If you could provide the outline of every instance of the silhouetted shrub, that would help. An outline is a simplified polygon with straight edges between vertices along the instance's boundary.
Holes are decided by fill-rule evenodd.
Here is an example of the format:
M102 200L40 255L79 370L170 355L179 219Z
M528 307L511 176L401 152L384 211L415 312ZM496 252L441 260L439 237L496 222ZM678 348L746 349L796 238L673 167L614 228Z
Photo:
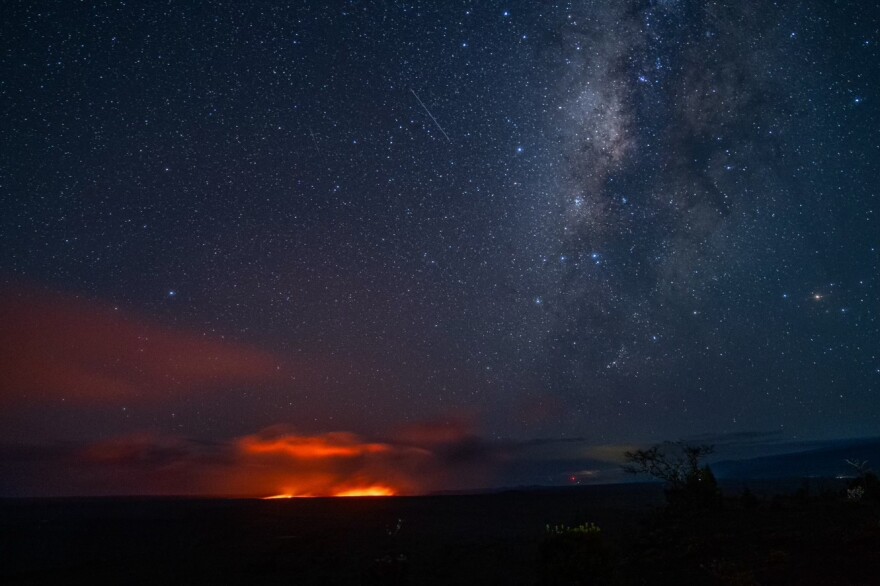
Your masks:
M860 495L859 500L880 500L880 480L877 475L872 472L866 472L862 477L852 480L848 486L848 494L853 494L856 490Z
M847 493L849 500L880 500L880 478L869 468L867 460L861 461L848 459L844 461L849 465L857 472L857 476L853 481L849 483Z
M626 463L622 469L628 473L638 474L645 473L665 482L665 496L670 506L687 508L720 506L722 502L721 495L716 479L708 465L701 465L701 459L713 452L714 448L708 445L692 445L682 442L666 442L647 449L624 453Z

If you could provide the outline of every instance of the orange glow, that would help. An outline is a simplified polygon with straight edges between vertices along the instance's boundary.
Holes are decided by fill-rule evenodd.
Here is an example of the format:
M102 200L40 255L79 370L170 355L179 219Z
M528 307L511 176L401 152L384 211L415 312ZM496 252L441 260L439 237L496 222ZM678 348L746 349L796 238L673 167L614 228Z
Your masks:
M177 393L209 392L240 384L279 384L283 379L280 359L271 353L214 337L206 337L196 332L167 327L129 314L120 308L23 287L17 288L0 288L0 379L0 403L19 402L62 401L81 404L162 401Z
M397 491L387 486L381 485L366 486L339 490L331 494L324 495L320 494L301 494L285 493L264 497L261 500L274 500L298 498L314 498L323 496L344 497L385 497L397 495Z
M350 489L338 492L333 496L340 497L363 497L368 496L372 497L383 496L395 496L396 492L392 489L385 486L375 485L367 487Z
M354 434L338 432L317 436L303 436L287 435L269 439L251 436L243 439L240 443L240 447L246 452L253 455L264 454L277 454L302 459L353 458L369 454L377 454L387 452L391 449L389 445L377 443L362 443Z
M433 454L426 449L406 444L370 441L354 433L341 431L310 435L301 434L287 426L279 425L265 429L258 433L238 438L234 444L237 462L234 473L227 478L228 491L234 493L264 494L277 498L383 496L417 493L422 490L422 479L434 460Z

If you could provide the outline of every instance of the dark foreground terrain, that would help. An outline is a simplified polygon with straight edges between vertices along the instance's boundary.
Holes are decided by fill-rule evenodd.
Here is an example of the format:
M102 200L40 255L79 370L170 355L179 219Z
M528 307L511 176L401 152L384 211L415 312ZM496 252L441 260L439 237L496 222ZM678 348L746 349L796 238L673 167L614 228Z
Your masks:
M718 509L671 512L662 508L663 494L659 485L616 485L552 491L528 491L486 495L353 499L227 500L146 499L0 500L0 584L393 584L880 584L880 507L869 502L849 503L840 491L821 495L803 491L773 498L727 497ZM546 525L576 525L592 521L600 528L599 533L548 535Z

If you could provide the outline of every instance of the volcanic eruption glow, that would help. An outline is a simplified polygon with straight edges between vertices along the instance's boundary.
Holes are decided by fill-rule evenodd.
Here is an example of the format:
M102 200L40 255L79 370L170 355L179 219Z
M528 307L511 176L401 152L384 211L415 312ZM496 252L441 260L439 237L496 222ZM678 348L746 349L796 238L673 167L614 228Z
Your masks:
M390 487L378 485L372 485L374 486L360 487L341 491L334 494L335 497L353 497L376 496L395 496L396 492Z
M296 498L314 498L326 496L337 497L379 497L396 496L397 492L391 487L380 485L371 485L369 486L356 487L340 490L328 495L316 494L306 494L284 493L265 497L261 500L272 500Z

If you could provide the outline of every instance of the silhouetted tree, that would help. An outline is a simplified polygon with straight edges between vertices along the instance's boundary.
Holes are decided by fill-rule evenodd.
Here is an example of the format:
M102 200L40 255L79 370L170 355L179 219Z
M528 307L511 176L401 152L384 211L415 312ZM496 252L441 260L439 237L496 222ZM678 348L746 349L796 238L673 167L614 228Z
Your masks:
M701 465L701 460L715 451L712 445L693 445L683 442L665 442L644 450L627 451L624 455L626 463L622 466L625 472L635 474L648 474L666 483L665 492L667 500L671 505L691 506L698 505L713 505L720 502L720 494L715 477L708 465Z
M846 459L846 463L850 465L857 473L857 477L849 485L850 490L861 488L861 494L859 498L864 498L876 500L880 500L880 480L867 464L867 460L862 461Z

